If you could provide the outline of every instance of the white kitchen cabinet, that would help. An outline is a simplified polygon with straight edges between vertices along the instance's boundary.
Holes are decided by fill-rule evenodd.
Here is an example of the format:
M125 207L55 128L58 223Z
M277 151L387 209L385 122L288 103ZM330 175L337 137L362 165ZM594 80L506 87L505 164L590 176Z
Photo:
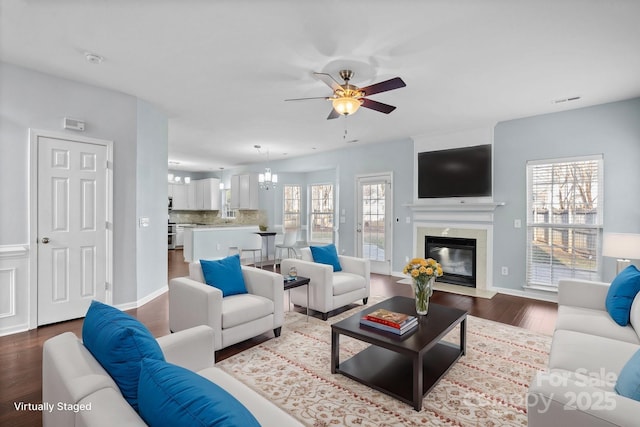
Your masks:
M219 210L220 206L219 179L213 178L208 178L201 180L194 180L187 184L169 184L169 195L173 197L173 210Z
M219 189L220 180L215 178L208 178L206 179L195 181L199 184L196 189L196 198L199 202L200 210L220 210L220 187Z
M187 189L188 185L182 184L169 184L169 196L171 196L173 200L172 210L188 210Z
M255 210L259 208L259 193L258 174L243 174L241 175L235 175L231 177L231 208L238 209Z

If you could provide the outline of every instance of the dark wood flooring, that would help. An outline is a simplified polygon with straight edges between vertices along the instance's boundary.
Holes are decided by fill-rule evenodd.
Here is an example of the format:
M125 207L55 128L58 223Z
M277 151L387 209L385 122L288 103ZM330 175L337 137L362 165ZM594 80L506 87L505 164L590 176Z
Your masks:
M15 411L14 402L41 403L42 371L42 348L44 341L53 336L70 330L81 337L82 319L79 319L41 327L31 331L0 337L0 426L41 426L41 414L37 412ZM557 304L500 294L490 299L477 298L435 291L431 302L467 310L471 315L551 335L553 331L557 314ZM127 311L143 322L156 337L168 334L168 294L164 294L139 308ZM399 278L372 274L371 281L371 295L389 296L400 295L411 296L411 286L396 284ZM222 350L216 353L216 360L222 360L273 337L270 333L255 338ZM169 279L188 275L188 266L183 261L181 250L169 251Z

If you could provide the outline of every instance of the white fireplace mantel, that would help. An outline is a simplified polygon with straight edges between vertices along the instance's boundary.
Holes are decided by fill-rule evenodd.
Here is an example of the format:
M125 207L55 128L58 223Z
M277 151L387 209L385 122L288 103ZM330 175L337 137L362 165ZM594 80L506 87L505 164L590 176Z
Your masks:
M457 203L437 203L429 204L425 203L417 204L404 204L403 206L408 207L414 212L441 212L445 211L449 212L453 211L458 212L493 212L497 207L505 205L505 202L469 202L461 201Z

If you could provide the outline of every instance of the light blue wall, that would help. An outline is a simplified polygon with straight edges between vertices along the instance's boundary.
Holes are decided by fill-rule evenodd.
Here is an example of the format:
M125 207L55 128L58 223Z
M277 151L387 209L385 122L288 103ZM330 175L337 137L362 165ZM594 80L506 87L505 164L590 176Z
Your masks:
M339 250L350 256L355 253L356 195L356 175L384 172L393 172L394 191L393 216L402 219L411 215L410 209L401 205L412 203L413 183L413 140L407 139L383 143L351 146L344 149L318 153L313 155L278 161L271 161L268 166L279 175L279 183L298 183L305 187L310 184L320 182L328 182L334 178L337 189L337 214L344 208L346 222L339 225ZM404 265L405 256L411 256L413 252L412 243L412 225L402 220L394 223L393 236L394 254L392 264L392 271L401 271ZM270 224L281 224L282 186L279 186L274 196L261 195L261 205L267 213ZM263 163L227 171L230 175L246 171L261 172L267 165ZM304 193L303 203L307 200Z
M162 239L162 255L146 261L145 265L153 264L152 271L166 267L166 199L167 195L166 176L166 140L156 140L157 133L152 133L138 150L138 138L145 139L145 128L155 128L151 123L162 119L144 107L145 123L138 127L138 100L130 95L68 80L10 64L0 63L0 201L0 245L27 245L33 251L36 236L29 236L29 129L33 128L77 135L75 131L62 130L63 117L69 117L84 120L87 124L83 136L113 141L114 148L113 229L113 304L125 306L136 302L140 295L136 281L138 274L136 246L138 242L137 230L138 196L143 196L146 201L141 203L146 215L154 219L153 236L149 242L143 239L145 245ZM139 166L150 172L149 180L164 169L162 180L150 185L148 190L137 182ZM146 203L155 198L162 202L161 211L155 212L153 203ZM156 289L166 284L166 274L161 282L152 286ZM148 161L139 160L138 155L148 156ZM162 227L155 228L163 218ZM159 145L153 146L152 138ZM154 154L153 149L161 151ZM148 290L144 286L141 292ZM141 171L141 179L145 172Z
M640 98L630 100L498 123L495 128L494 151L494 200L507 203L496 210L494 228L494 269L493 274L495 286L520 290L525 283L526 233L526 161L531 160L560 158L596 154L604 154L604 231L640 233L640 144ZM615 260L604 258L604 280L610 280L615 275ZM500 276L501 265L509 267L510 276ZM522 219L523 228L518 229L513 227L514 219Z
M168 124L167 117L147 102L138 99L137 108L137 219L144 217L149 218L149 227L137 227L137 294L138 300L144 298L163 288L167 284L168 268L166 260L167 248L167 197L168 187L166 182L167 176L168 141Z

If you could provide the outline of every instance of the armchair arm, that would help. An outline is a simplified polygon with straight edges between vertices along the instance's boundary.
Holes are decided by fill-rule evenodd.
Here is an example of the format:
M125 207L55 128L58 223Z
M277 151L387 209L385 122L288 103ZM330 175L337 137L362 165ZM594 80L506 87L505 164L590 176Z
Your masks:
M222 294L221 290L203 283L184 277L172 279L169 283L169 326L171 331L175 332L201 325L208 325L213 329L216 348L220 348L222 344L221 330L222 328Z
M580 307L599 310L605 310L605 301L610 285L609 283L572 279L564 279L559 281L558 288L558 305L564 305Z
M178 365L195 372L210 367L215 363L214 350L214 333L211 327L205 325L201 325L158 338L157 341L161 348L167 362Z
M366 286L368 291L370 284L370 260L368 259L349 256L339 255L339 260L343 271L359 275L364 277L366 281Z
M242 266L243 277L245 281L245 285L249 293L267 298L273 301L274 305L274 328L281 326L284 322L284 289L283 276L279 274L261 269L246 266Z
M310 305L314 308L325 313L332 310L333 290L333 269L330 265L295 259L284 259L281 263L281 271L287 272L293 266L296 268L298 276L306 277L310 279L309 289L310 295Z
M566 371L553 371L549 372L537 372L527 394L528 417L529 427L545 427L550 425L583 426L625 426L636 425L640 415L640 402L619 395L614 392L591 385L588 380L577 379Z

